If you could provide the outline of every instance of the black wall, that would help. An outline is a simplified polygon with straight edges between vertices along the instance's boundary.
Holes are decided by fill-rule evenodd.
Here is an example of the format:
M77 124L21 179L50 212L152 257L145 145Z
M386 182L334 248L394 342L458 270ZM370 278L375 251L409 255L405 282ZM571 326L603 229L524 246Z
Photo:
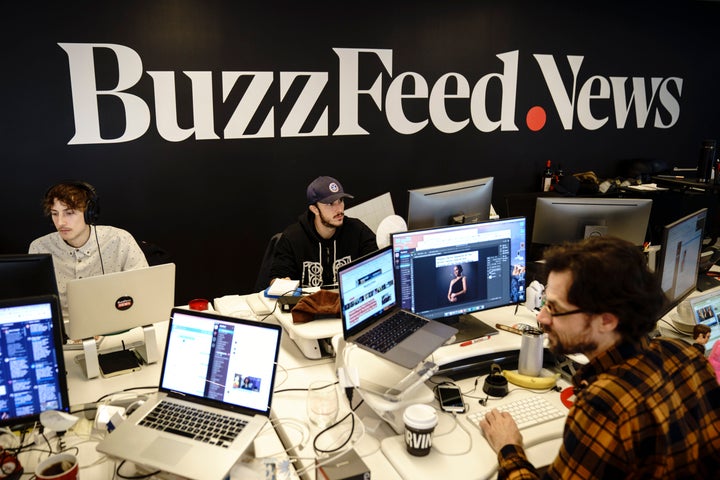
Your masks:
M360 202L390 190L398 214L407 213L407 189L495 175L494 205L503 213L505 194L538 190L540 172L548 158L570 173L592 170L602 177L614 177L622 159L653 159L670 166L696 166L701 140L720 137L717 37L720 3L692 1L661 2L559 2L495 1L339 3L334 6L222 1L70 2L5 7L3 35L2 111L3 179L0 200L5 207L0 235L0 253L25 252L31 240L51 230L51 223L41 215L40 200L47 187L60 179L79 178L96 185L102 209L101 223L116 225L168 250L177 264L177 301L251 291L266 241L305 209L305 187L316 175L335 175ZM368 95L359 95L357 119L367 135L334 135L341 116L340 66L336 48L392 50L392 75L375 54L363 54L357 81L364 90L380 75L380 95L384 103L390 82L404 72L416 72L431 88L443 74L453 72L467 79L471 90L484 75L504 73L499 55L517 52L518 72L511 119L516 128L482 131L471 121L456 133L442 133L432 120L415 134L400 133L389 123L387 106L378 107ZM151 122L145 133L132 141L110 142L126 132L126 112L117 95L101 95L97 101L102 142L71 144L77 132L69 55L59 44L118 44L133 50L142 60L142 76L125 91L148 105ZM646 86L650 114L638 127L633 105L622 127L617 127L613 96L591 101L592 116L609 118L603 126L586 128L573 108L571 126L564 124L534 55L552 55L568 98L589 81L601 97L600 85L612 77L638 77ZM158 131L155 94L174 96L180 128L194 127L193 85L185 72L209 72L212 92L205 100L217 139L168 140ZM471 119L473 109L483 108L496 121L509 95L495 78L479 104L467 99L449 99L444 104L453 121ZM272 72L272 84L253 115L238 107L246 96L250 76L241 77L226 97L223 93L223 72ZM94 49L94 72L98 90L115 88L120 66L110 49ZM281 127L297 105L311 106L302 133L312 132L327 106L327 134L287 137ZM281 89L281 72L327 72L317 104L299 100L307 75ZM403 113L417 123L430 117L428 98L403 100ZM238 110L251 117L245 138L228 138L223 131ZM540 104L548 118L542 130L530 131L524 118L529 109ZM150 72L174 72L175 92L153 90L158 82ZM269 138L250 138L272 110L275 120ZM666 82L669 98L650 97L652 77ZM575 92L568 56L582 56ZM413 83L406 79L402 92L411 93ZM654 127L656 111L660 122L670 127Z

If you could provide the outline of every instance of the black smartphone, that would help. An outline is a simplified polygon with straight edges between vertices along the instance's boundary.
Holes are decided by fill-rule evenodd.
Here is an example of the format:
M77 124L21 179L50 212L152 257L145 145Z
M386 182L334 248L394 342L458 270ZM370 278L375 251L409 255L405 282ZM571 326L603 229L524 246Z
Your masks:
M458 413L464 413L465 409L465 405L460 388L452 385L439 385L437 389L440 405L443 411Z

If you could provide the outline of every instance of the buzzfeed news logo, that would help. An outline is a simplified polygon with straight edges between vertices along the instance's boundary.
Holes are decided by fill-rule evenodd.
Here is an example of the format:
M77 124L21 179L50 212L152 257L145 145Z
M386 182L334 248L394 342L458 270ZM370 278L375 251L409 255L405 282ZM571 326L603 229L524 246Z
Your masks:
M160 136L167 141L178 142L193 137L198 140L367 135L372 133L359 114L361 101L384 113L388 125L399 134L412 135L430 127L449 135L471 127L482 133L519 131L517 117L524 118L524 128L534 132L544 129L549 114L556 115L565 131L580 128L591 131L606 127L620 129L627 127L669 129L679 120L683 78L606 76L582 72L583 56L569 55L564 58L543 54L533 54L550 97L550 105L534 105L523 113L516 109L519 63L519 50L497 54L498 71L485 74L473 83L461 73L449 72L430 82L416 71L394 74L392 49L333 48L338 60L338 80L337 121L330 132L329 105L321 102L330 77L329 72L297 71L221 71L222 102L227 102L239 79L248 85L225 124L215 125L212 71L182 71L191 83L192 127L179 125L174 71L144 71L140 55L129 47L116 44L58 43L68 56L73 108L76 132L68 144L97 144L130 142L143 136L151 128L151 106L155 113L155 126ZM101 138L101 116L98 101L108 96L120 102L124 116L125 131L114 138ZM96 86L95 49L104 49L114 56L117 63L117 80L112 88L100 89ZM154 104L128 91L142 79L145 73L152 79ZM404 108L411 102L427 102L427 118L408 117ZM261 110L260 105L269 99L274 106L279 101L293 102L288 112L277 116L275 106ZM488 113L487 98L490 85L494 93L500 88L499 108ZM447 102L468 102L467 114L448 113ZM302 87L294 99L284 98L297 81ZM363 78L374 78L368 89L360 83L361 72ZM563 80L561 68L570 70L571 76ZM248 128L260 116L259 127Z

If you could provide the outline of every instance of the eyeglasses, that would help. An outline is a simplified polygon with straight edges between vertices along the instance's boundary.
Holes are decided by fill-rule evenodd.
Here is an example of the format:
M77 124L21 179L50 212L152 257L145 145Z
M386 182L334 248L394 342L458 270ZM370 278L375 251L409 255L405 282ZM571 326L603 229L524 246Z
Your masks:
M549 315L554 318L559 317L567 316L579 313L587 313L582 309L576 309L568 311L562 312L555 312L552 306L547 303L545 295L543 293L541 300L541 304L540 311L546 310Z

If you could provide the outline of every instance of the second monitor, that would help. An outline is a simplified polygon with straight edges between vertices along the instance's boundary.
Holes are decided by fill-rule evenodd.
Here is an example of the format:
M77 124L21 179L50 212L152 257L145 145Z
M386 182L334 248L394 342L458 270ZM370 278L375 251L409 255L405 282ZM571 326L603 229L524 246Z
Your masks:
M456 225L397 233L393 234L392 239L395 267L398 271L398 289L402 308L412 311L425 317L442 321L460 329L459 340L464 328L456 324L472 322L468 315L473 312L523 302L525 298L525 266L526 219L521 217L469 224Z
M489 219L490 214L494 177L482 178L455 183L409 190L408 225L409 229L425 228L453 224L472 223Z

